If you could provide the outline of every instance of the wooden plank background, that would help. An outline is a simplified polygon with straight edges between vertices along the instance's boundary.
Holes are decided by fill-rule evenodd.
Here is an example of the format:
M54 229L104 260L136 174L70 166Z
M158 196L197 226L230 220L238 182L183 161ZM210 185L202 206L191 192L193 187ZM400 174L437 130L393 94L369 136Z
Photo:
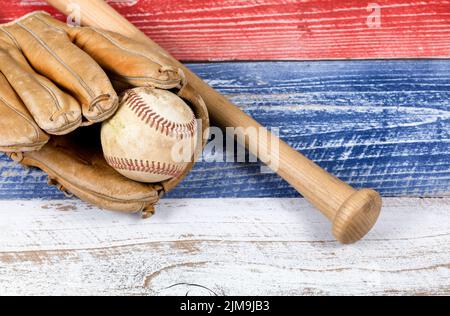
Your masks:
M164 200L156 216L146 222L134 216L104 212L78 201L12 201L3 203L0 226L0 295L246 295L450 295L450 199L405 199L387 198L382 216L374 230L360 243L349 246L341 246L331 238L329 225L304 199L244 199Z
M0 295L56 295L60 294L111 295L221 295L362 295L450 295L450 198L450 60L440 59L450 57L450 0L346 0L219 0L215 1L145 0L114 0L109 2L120 12L178 58L189 62L190 68L263 124L280 130L281 137L325 168L356 187L375 187L385 196L399 196L403 198L385 198L382 215L374 230L359 244L344 247L333 240L328 222L303 199L291 199L299 195L275 174L261 174L259 163L199 163L185 181L162 201L154 218L144 221L134 216L101 211L76 199L68 200L58 191L46 185L45 174L35 169L24 169L0 155ZM0 23L9 21L33 10L46 10L57 13L41 0L0 0ZM368 4L374 2L381 6L381 29L367 26ZM414 60L300 61L298 60L347 59L410 59ZM445 198L424 199L415 196ZM424 56L434 60L418 60Z
M450 61L438 60L423 61L362 61L231 63L189 64L191 68L212 85L266 126L279 128L281 137L335 175L357 187L374 187L385 196L449 196L450 183ZM168 196L174 198L252 197L295 197L299 195L286 183L275 174L262 174L258 163L220 163L200 162L184 182ZM46 178L42 172L21 168L4 156L0 160L0 199L38 198L64 198L56 189L45 186ZM209 156L206 150L205 159Z
M219 0L215 1L203 0L188 1L170 0L110 0L112 5L153 39L182 60L265 60L378 58L450 57L450 0L424 0L420 1L402 0L348 0L344 1L326 0ZM55 12L42 1L30 0L0 0L1 9L0 22L8 21L36 9ZM373 3L379 4L381 12L381 28L368 28L367 19L371 12L367 7Z

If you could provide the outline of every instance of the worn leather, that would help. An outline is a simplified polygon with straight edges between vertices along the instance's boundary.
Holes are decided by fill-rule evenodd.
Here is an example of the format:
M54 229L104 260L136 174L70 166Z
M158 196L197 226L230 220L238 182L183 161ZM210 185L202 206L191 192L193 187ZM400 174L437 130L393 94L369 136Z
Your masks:
M114 33L92 28L70 27L44 12L35 12L16 21L0 26L0 151L4 151L13 159L24 164L40 168L49 174L49 183L84 200L104 208L126 212L142 212L146 215L150 214L161 195L175 187L191 169L193 162L182 176L162 183L150 185L136 182L123 177L107 164L102 153L98 123L112 116L118 108L119 100L117 90L131 87L148 86L167 89L179 94L192 108L197 117L203 121L203 131L209 127L208 111L201 98L186 81L182 71L173 65L168 57L153 51L144 45ZM205 144L206 138L197 147L196 159Z

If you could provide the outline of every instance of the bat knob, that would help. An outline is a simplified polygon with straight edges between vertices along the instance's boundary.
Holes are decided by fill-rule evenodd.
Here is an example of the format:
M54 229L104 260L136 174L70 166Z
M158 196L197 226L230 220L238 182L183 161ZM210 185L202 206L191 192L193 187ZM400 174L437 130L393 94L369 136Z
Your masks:
M379 216L381 210L382 202L381 198L378 192L370 189L363 189L358 191L357 191L346 200L341 206L336 214L333 224L333 234L337 240L344 244L350 244L359 240L369 232L375 224Z

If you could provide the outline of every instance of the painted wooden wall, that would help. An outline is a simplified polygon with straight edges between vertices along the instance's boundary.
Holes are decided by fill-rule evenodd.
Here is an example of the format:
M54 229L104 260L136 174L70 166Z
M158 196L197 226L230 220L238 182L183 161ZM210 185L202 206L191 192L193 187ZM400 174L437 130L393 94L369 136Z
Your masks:
M154 218L144 221L135 216L101 211L79 201L3 201L0 225L0 295L178 295L182 296L205 295L402 295L450 295L450 199L386 198L384 210L379 223L365 239L357 244L348 246L339 245L331 236L329 225L304 199L225 199L163 200Z
M328 170L357 187L372 186L387 196L399 196L403 198L385 198L383 212L374 230L359 244L343 247L333 240L328 222L303 199L285 199L298 195L276 175L262 174L258 163L198 163L188 178L159 205L156 216L146 222L135 216L106 212L75 199L68 200L54 188L47 186L45 174L35 169L24 169L0 154L0 295L59 295L63 294L110 295L341 295L450 295L449 198L424 199L415 197L441 197L450 195L450 11L450 0L216 0L110 0L114 7L208 82L265 125L278 128L283 139ZM9 21L33 10L47 10L64 19L41 0L0 0L0 23ZM381 8L381 28L368 27L368 3L378 3ZM245 199L225 199L221 197L241 197Z
M266 126L280 128L280 137L334 174L357 187L374 187L386 196L448 196L450 188L450 61L441 60L411 61L364 61L225 63L188 64L193 70ZM275 174L261 174L259 163L221 163L199 162L185 181L168 196L175 198L222 197L294 197L298 194ZM24 169L3 156L0 160L0 198L6 199L29 198L63 198L62 194L52 188L47 187L45 174L36 170Z
M190 1L168 0L108 0L111 4L153 39L170 51L178 58L184 60L267 60L371 58L442 57L450 57L450 0L424 0L420 1L402 0L348 0L344 1L326 0L195 0ZM35 9L54 11L42 1L30 0L0 0L1 10L0 22L12 19ZM381 27L368 27L375 25L369 17L372 11L370 4L378 4L381 11Z

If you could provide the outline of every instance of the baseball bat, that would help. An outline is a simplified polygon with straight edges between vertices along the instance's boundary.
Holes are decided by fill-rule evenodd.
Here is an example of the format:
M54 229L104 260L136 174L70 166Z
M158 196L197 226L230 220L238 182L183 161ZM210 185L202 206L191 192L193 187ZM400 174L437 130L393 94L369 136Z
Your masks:
M345 244L354 243L366 235L377 221L381 208L381 197L376 191L369 189L356 190L349 185L328 173L316 164L275 136L206 83L149 38L110 6L104 0L46 0L49 4L68 16L79 9L82 24L113 31L146 44L152 49L173 59L174 63L183 69L190 83L204 99L213 122L220 127L239 127L243 129L237 129L237 139L254 155L264 162L278 159L277 167L275 171L309 201L329 219L333 227L333 234L338 241ZM252 138L246 137L245 132L249 127L262 131L262 137ZM274 141L278 142L277 146L268 146Z

